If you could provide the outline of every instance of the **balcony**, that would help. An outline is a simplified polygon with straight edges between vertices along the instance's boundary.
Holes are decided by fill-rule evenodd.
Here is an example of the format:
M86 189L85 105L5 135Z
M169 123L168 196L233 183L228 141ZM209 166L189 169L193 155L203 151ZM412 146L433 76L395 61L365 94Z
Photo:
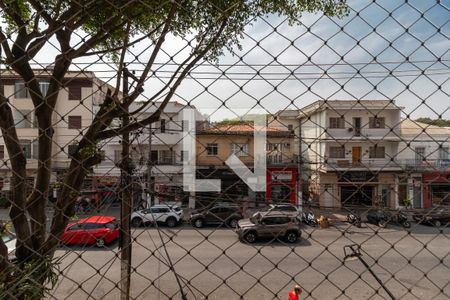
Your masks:
M356 128L350 127L348 128L327 128L327 138L333 141L340 140L353 140L357 141L374 140L399 141L401 140L399 136L400 135L397 129L394 127L394 132L390 132L390 128L384 128L380 129L374 128Z
M403 168L407 170L424 171L446 171L450 170L450 159L436 159L422 160L411 159L407 160L402 160L399 162L403 167Z
M351 169L354 170L365 170L402 171L407 170L420 172L423 171L450 171L450 159L445 159L427 160L425 161L412 159L396 160L392 161L389 159L363 159L358 163L348 159L328 159L327 163L323 162L320 163L322 171L338 171Z
M354 162L348 159L328 159L327 163L323 162L321 164L321 169L325 171L338 171L351 169L354 170L376 170L395 171L402 170L402 166L398 162L387 159L362 159L361 162Z

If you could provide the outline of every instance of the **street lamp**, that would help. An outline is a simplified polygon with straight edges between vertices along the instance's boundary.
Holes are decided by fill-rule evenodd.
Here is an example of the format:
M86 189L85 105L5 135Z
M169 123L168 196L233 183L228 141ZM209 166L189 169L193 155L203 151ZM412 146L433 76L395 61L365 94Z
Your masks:
M373 271L367 263L362 257L361 248L361 246L357 244L351 244L353 245L348 245L344 246L344 262L348 261L359 260L366 268L372 275L386 292L390 297L391 299L395 300L395 298L393 295L380 279Z

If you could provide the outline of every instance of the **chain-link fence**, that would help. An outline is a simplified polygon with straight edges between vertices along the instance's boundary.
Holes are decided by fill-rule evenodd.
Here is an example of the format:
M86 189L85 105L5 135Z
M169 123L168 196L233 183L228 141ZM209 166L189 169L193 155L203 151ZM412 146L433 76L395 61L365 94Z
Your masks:
M450 217L450 110L449 57L450 10L448 1L226 1L29 1L0 1L0 206L1 224L0 263L0 299L298 299L446 299L450 297L449 225Z

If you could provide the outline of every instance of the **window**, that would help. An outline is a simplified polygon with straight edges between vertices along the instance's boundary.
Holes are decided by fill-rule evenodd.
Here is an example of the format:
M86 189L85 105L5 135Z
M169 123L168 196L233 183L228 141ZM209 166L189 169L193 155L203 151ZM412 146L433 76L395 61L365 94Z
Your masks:
M341 129L345 128L345 121L344 117L330 117L329 120L330 124L330 128Z
M218 155L218 144L216 143L208 143L206 146L207 155Z
M291 131L293 131L293 125L291 124L288 125L288 130Z
M119 164L122 158L122 151L120 150L114 150L114 163L118 164L118 162Z
M161 119L160 122L160 131L161 133L165 133L166 129L166 121L165 119Z
M159 157L159 158L158 162L164 164L173 164L174 162L174 152L170 150L160 150Z
M0 159L4 159L5 151L4 153L5 150L3 145L0 145Z
M420 162L425 161L425 147L416 147L415 150L415 159L417 163L422 163Z
M445 160L449 159L450 148L448 147L444 147L439 149L439 159L441 160Z
M73 84L72 84L68 86L68 100L81 100L81 86Z
M6 95L4 93L4 85L1 85L0 83L0 95L4 95L2 96Z
M232 144L232 154L234 154L239 157L242 156L248 156L248 144Z
M81 129L82 125L82 120L81 116L69 116L68 119L68 128L71 129Z
M82 225L84 224L75 224L68 229L69 231L80 230L84 227Z
M15 119L16 124L16 128L32 128L34 123L32 119L32 111L30 110L20 110L22 111L18 111L15 115L16 115Z
M40 90L43 96L46 96L48 91L49 86L49 82L39 82Z
M16 83L15 81L15 98L29 98L31 97L30 93L28 89L25 85L25 83L21 81L17 81ZM39 82L40 91L44 97L47 94L49 86L49 82Z
M25 85L25 83L21 81L17 81L16 83L15 81L15 98L30 98L29 92Z
M84 229L86 230L90 230L99 229L104 227L104 225L100 223L85 223L84 225Z
M180 156L180 161L182 162L187 160L188 158L188 151L182 150L181 149Z
M385 158L385 147L375 146L369 148L369 157L372 158Z
M345 158L345 147L343 146L339 146L341 147L330 147L330 153L329 157L332 158Z
M186 120L182 120L181 123L181 131L188 131L189 129L188 125L188 121Z
M373 117L369 118L369 128L381 128L379 129L385 128L385 118L383 117Z
M26 159L31 159L32 157L32 144L30 140L19 140L19 143L24 153Z

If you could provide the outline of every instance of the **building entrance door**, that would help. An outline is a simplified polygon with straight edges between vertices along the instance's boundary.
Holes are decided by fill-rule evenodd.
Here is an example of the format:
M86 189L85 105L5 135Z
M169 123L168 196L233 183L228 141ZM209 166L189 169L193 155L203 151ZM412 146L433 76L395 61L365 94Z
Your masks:
M361 147L352 147L352 165L355 166L359 166L361 162Z

